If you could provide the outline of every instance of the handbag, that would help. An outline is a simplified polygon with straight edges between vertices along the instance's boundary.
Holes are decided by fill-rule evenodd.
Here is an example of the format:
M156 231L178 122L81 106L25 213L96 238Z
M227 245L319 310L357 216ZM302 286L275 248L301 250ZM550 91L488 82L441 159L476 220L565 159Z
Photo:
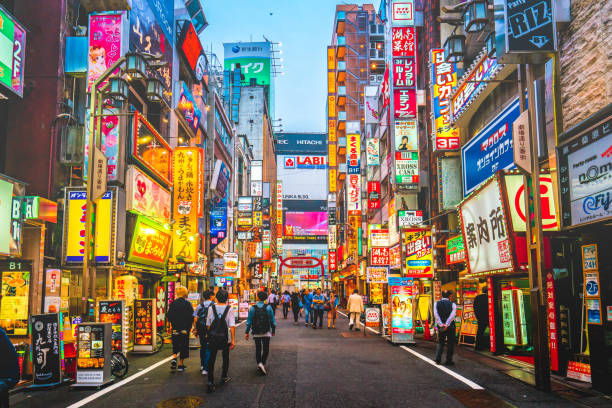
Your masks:
M326 301L324 305L324 309L325 311L329 311L331 310L331 306L329 301L327 303Z

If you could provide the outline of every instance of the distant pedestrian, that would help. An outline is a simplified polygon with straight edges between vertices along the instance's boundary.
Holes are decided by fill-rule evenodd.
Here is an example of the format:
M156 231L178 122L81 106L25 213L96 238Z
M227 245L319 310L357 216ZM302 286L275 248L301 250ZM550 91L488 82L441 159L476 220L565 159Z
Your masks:
M434 304L434 314L438 332L438 340L437 351L435 360L437 365L441 363L442 354L445 342L447 342L446 365L454 365L453 358L453 352L455 343L456 335L455 317L456 313L456 304L451 299L452 295L452 291L444 291L442 294L442 299Z
M333 328L335 329L335 324L337 316L337 309L339 302L339 300L334 291L330 291L330 293L326 305L328 324L328 329Z
M0 328L0 408L9 408L9 390L13 388L18 383L20 375L19 376L20 371L17 353L12 343L2 328Z
M258 292L257 296L259 301L250 308L246 325L245 339L249 340L249 332L252 332L256 348L256 359L257 367L263 375L267 375L267 371L265 366L269 353L270 337L275 335L276 323L274 314L271 306L265 304L266 296L265 292Z
M322 294L321 290L322 289L318 288L315 295L313 297L313 308L314 316L313 325L313 329L316 329L317 321L319 322L319 328L322 329L323 318L323 314L326 300L327 300L326 296Z
M207 322L207 318L210 306L213 302L214 295L211 290L206 290L202 295L201 303L196 308L194 314L196 320L195 329L200 341L200 358L202 375L206 375L207 373L208 362L210 354L210 350L208 344Z
M363 298L359 294L357 289L354 289L353 294L349 298L347 304L347 311L349 314L349 331L352 331L353 327L358 324L361 314L364 310ZM359 330L358 326L356 330Z
M486 286L482 288L482 293L478 295L474 298L473 307L476 319L477 319L477 330L475 344L475 350L484 350L488 348L489 340L485 338L484 333L489 324L489 314L488 303L487 288Z
M230 350L234 349L235 345L235 316L231 307L227 302L229 293L225 290L221 289L216 293L217 304L212 304L207 316L208 342L210 349L210 356L208 364L208 382L207 393L215 392L214 375L214 370L218 350L222 352L223 363L222 368L221 385L231 381L231 377L228 376Z
M172 335L173 357L171 361L171 370L178 369L179 372L185 371L184 359L189 358L189 335L195 320L193 307L189 301L187 301L188 291L185 287L179 286L176 290L176 294L177 298L170 304L167 314L167 318L171 325ZM177 368L177 358L179 358L180 362Z
M293 292L291 295L291 308L293 313L294 319L294 325L298 325L298 321L302 305L299 294L297 292Z
M289 291L285 291L282 297L283 315L285 320L286 318L287 320L291 299L291 295L290 297Z
M314 318L311 313L311 310L312 298L310 294L308 289L304 289L303 300L303 305L305 316L305 325L307 326L312 323L312 319Z
M274 314L276 311L277 304L278 298L274 290L272 290L270 294L267 298L268 306L269 304L272 308Z

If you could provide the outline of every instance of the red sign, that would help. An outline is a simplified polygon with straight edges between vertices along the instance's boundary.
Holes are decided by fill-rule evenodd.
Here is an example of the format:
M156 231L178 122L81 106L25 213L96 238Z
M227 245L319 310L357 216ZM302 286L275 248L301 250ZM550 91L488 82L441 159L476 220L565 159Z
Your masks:
M416 32L414 27L392 27L392 57L401 56L414 56L416 52Z
M550 369L554 371L559 371L558 344L558 335L556 321L556 308L555 303L554 280L552 272L548 272L546 276L547 311L548 323L548 333L550 349Z
M417 117L417 95L416 88L409 89L393 89L394 101L394 114L396 119L408 119Z
M376 181L369 181L367 186L368 190L368 194L367 198L368 204L368 209L375 209L380 208L380 182Z
M335 271L337 268L337 260L336 251L334 250L330 250L329 253L328 263L328 267L329 271Z
M416 58L407 57L405 58L393 58L393 83L395 88L408 87L415 87L416 85L417 67Z
M487 291L488 305L489 326L490 334L490 350L493 354L496 351L495 324L494 306L493 295L493 281L492 277L488 277L487 280L488 293Z
M370 264L374 266L385 266L389 265L390 255L389 248L385 247L372 247L370 254Z
M381 94L383 98L383 109L390 104L390 96L389 75L389 67L387 62L386 66L386 69L384 75L384 79L381 85Z
M390 267L395 268L400 268L401 266L401 255L400 244L397 244L389 249L389 263Z
M203 49L198 36L192 24L187 22L187 25L180 48L188 63L191 70L198 81L201 81L205 73L206 67L206 61L204 56Z

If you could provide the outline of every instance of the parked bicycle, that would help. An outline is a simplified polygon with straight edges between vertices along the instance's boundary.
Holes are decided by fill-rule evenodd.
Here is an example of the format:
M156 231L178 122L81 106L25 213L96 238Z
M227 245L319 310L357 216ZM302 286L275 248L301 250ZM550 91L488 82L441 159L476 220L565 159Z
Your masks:
M113 351L111 355L111 373L114 377L118 379L123 378L127 374L129 365L128 366L128 361L125 355L121 352L117 351Z

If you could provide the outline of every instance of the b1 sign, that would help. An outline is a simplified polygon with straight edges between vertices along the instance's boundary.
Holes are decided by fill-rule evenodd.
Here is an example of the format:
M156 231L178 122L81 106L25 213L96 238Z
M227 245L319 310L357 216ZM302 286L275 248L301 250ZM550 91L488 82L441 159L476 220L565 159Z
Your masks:
M529 54L543 52L552 52L556 51L556 26L554 21L553 0L524 0L520 1L508 1L504 2L505 9L506 49L506 53L514 53Z

